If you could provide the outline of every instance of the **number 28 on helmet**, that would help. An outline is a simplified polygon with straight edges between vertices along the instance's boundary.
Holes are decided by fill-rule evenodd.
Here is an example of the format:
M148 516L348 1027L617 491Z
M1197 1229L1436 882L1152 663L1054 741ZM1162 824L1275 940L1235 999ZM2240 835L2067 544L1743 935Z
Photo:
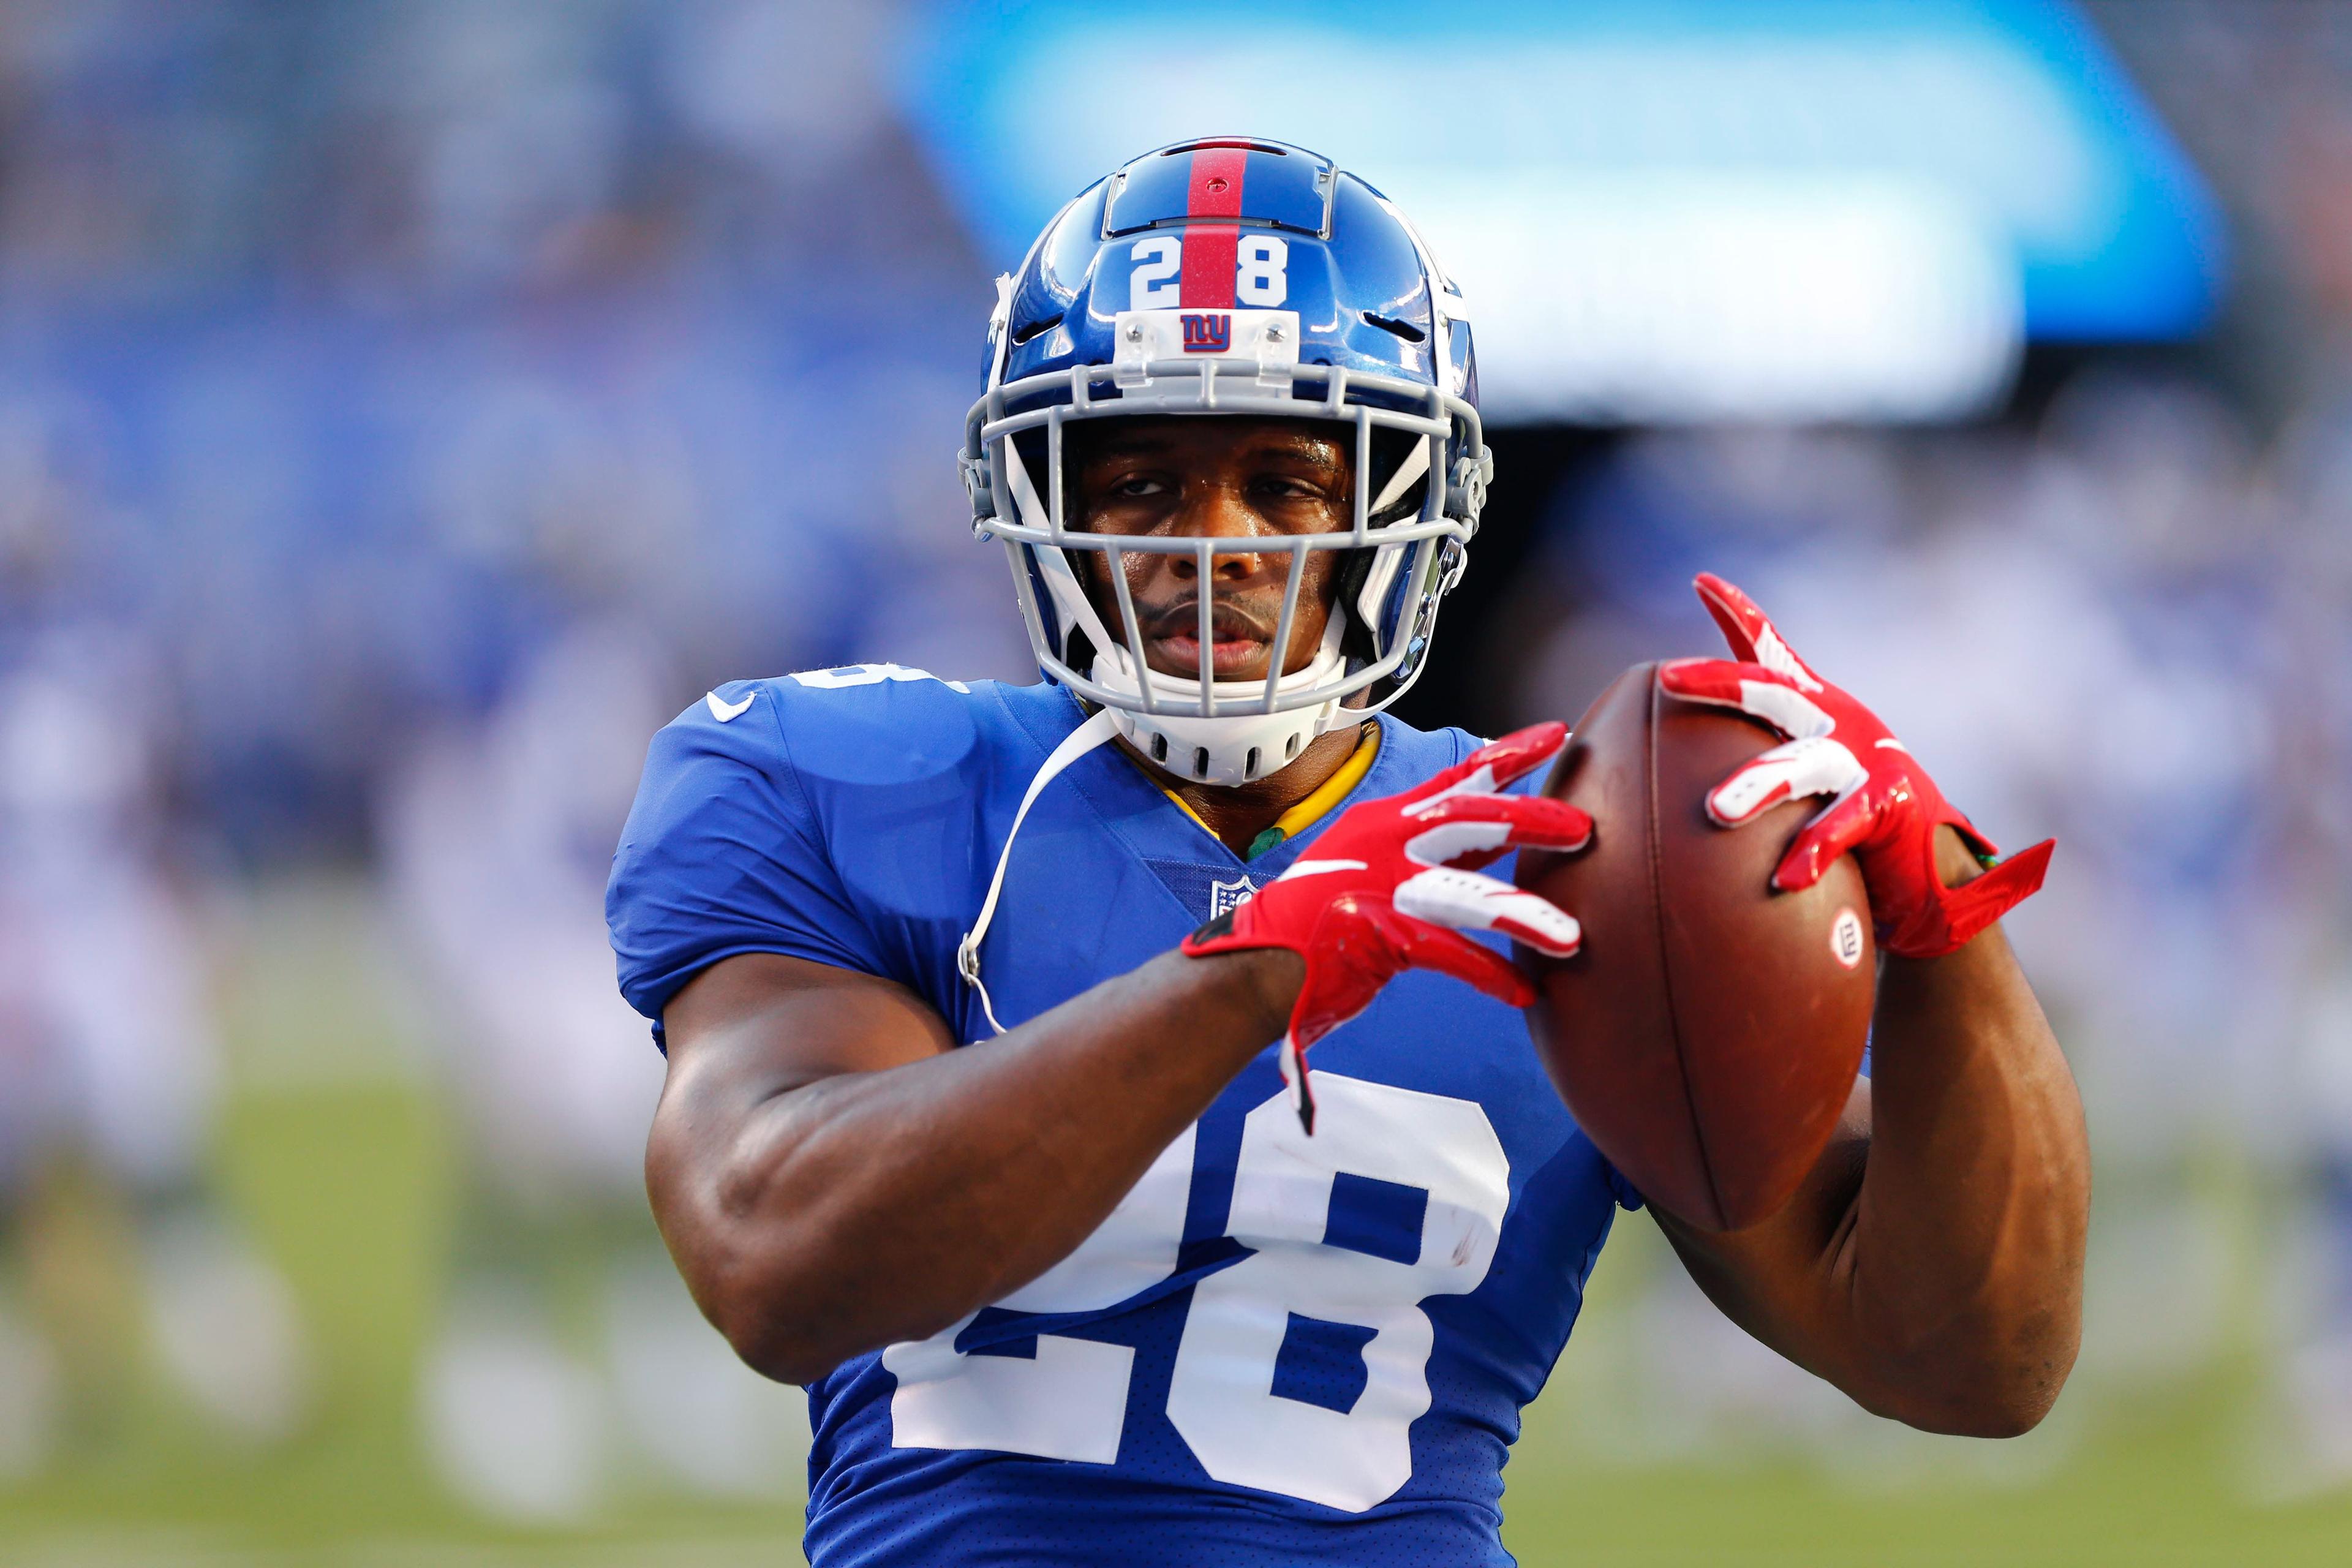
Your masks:
M1239 784L1278 770L1319 733L1387 706L1419 675L1441 597L1458 579L1492 468L1481 433L1467 307L1412 226L1381 192L1318 154L1269 141L1221 138L1181 143L1139 157L1070 201L1032 246L1017 274L1001 279L990 334L987 391L969 413L961 464L979 535L1002 542L1043 673L1110 711L1115 728L1172 773L1216 784ZM1148 668L1132 650L1146 646L1123 585L1127 552L1192 552L1202 583L1213 580L1211 539L1086 531L1065 513L1064 441L1073 421L1170 416L1281 417L1344 424L1352 430L1353 508L1348 530L1253 540L1252 552L1289 555L1281 620L1271 647L1287 649L1309 551L1336 551L1338 599L1321 646L1301 668L1242 681L1213 679L1209 595L1202 595L1201 669L1187 679ZM1096 552L1118 593L1123 628L1108 627L1087 593L1079 552Z

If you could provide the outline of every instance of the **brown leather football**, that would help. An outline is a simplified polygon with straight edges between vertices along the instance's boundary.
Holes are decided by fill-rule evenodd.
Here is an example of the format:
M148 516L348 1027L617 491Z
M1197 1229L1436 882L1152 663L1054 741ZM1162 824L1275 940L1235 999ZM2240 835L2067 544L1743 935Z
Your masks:
M1846 1103L1865 1048L1874 997L1875 955L1862 879L1850 858L1841 858L1811 889L1777 892L1769 878L1793 837L1823 802L1787 801L1736 830L1716 826L1704 809L1708 789L1780 737L1751 719L1674 698L1658 689L1654 663L1622 674L1585 713L1545 787L1595 818L1594 842L1581 855L1521 854L1517 880L1575 915L1583 930L1580 952L1563 961L1518 951L1540 985L1528 1016L1533 1040L1571 1111L1600 1150L1647 1200L1706 1230L1739 1230L1776 1213L1818 1159Z

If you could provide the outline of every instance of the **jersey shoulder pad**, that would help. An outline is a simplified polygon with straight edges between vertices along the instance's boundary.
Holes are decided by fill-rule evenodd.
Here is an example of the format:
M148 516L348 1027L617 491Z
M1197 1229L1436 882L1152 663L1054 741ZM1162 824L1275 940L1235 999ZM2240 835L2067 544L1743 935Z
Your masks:
M988 699L992 683L951 681L896 664L866 664L815 670L719 686L680 720L752 727L783 753L794 776L821 795L828 785L867 786L907 784L960 771L974 751L986 743L986 731L1003 722L1001 707Z
M616 852L606 900L608 920L627 999L655 1019L670 994L699 967L735 952L773 952L905 980L915 976L902 919L952 907L960 896L950 873L969 861L978 765L1010 723L1007 708L981 690L884 664L720 684L686 710L652 740L641 788Z
M1381 715L1382 755L1404 776L1418 782L1464 760L1484 742L1456 727L1422 731L1390 713ZM1409 787L1399 784L1394 788Z

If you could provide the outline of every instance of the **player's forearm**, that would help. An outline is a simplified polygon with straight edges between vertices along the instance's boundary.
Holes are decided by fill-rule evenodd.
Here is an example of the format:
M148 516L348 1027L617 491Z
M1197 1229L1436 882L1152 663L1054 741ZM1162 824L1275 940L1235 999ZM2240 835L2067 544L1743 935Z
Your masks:
M1949 956L1929 960L1888 959L1882 973L1874 1033L1871 1139L1867 1164L1836 1265L1879 1398L1872 1400L1916 1425L1995 1436L2029 1428L2054 1401L2077 1350L2090 1172L2082 1109L2067 1064L1999 928L1993 928Z
M1282 1027L1297 984L1298 961L1286 952L1252 952L1197 960L1166 954L989 1042L879 1071L837 1075L772 1097L743 1116L691 1228L709 1243L697 1294L747 1362L786 1381L806 1381L855 1354L932 1333L1045 1272L1089 1236L1150 1163Z

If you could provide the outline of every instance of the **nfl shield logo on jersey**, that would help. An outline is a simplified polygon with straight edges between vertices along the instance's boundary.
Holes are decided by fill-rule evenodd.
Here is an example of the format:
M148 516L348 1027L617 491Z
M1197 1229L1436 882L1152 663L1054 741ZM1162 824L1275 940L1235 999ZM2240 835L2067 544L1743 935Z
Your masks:
M1230 912L1255 894L1258 889L1249 877L1245 874L1231 881L1213 880L1210 887L1208 918L1213 921Z

